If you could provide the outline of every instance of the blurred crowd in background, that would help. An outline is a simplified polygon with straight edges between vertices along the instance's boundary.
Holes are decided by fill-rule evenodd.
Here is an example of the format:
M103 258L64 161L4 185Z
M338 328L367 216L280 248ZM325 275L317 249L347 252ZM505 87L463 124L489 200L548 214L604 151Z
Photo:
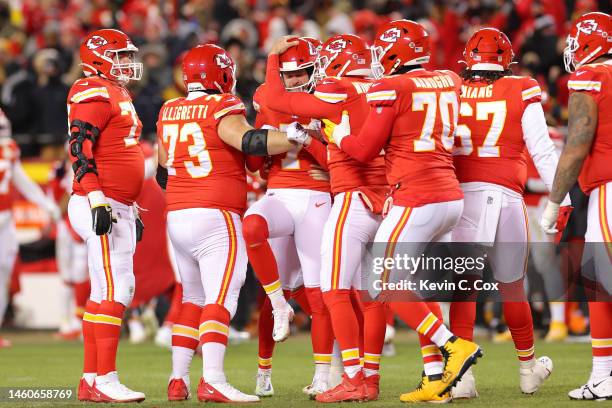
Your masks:
M355 33L371 40L379 25L389 20L408 18L418 21L426 27L432 37L433 55L430 67L460 71L463 47L472 32L482 26L493 26L507 33L513 44L515 56L514 72L536 77L546 93L545 108L551 126L562 126L566 118L567 89L565 85L568 75L563 71L562 57L567 27L573 18L590 11L610 12L610 0L265 0L0 0L0 105L12 123L14 137L22 149L23 157L38 157L46 161L62 158L66 131L66 97L70 86L81 74L77 49L84 34L98 28L119 28L128 34L140 49L139 56L145 67L143 80L131 84L136 109L144 125L143 137L154 138L158 110L165 100L179 96L183 92L180 64L183 53L198 43L216 43L229 50L238 65L238 93L249 106L249 119L254 119L250 98L265 76L266 51L277 37L289 34L317 37L323 40L336 33Z

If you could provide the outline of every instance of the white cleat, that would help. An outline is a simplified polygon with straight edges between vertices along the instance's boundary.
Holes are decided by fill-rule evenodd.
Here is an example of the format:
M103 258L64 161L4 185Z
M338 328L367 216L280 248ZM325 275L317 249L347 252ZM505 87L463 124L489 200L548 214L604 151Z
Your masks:
M307 395L313 400L317 395L326 391L330 389L328 378L318 378L315 376L312 383L302 389L303 393Z
M259 402L260 400L257 396L246 394L238 390L226 382L214 383L206 383L202 378L198 387L197 393L199 402L209 402L230 403L234 402L239 403L248 403Z
M259 370L256 379L256 383L255 394L260 397L270 397L274 395L274 390L272 385L271 376L271 370Z
M531 368L520 368L519 372L520 374L520 388L523 393L528 394L532 394L536 392L542 384L550 375L553 369L553 362L548 356L544 356L539 358L534 362L534 366Z
M282 308L273 309L272 314L273 312L274 323L272 335L274 341L281 342L287 339L290 333L290 323L293 319L294 315L294 311L289 304L285 304Z
M612 375L603 379L593 380L590 379L586 384L577 389L572 390L568 394L569 398L575 400L593 400L597 401L612 400Z
M116 402L120 403L133 402L141 402L145 400L145 393L134 391L128 388L117 380L103 383L94 382L92 390L92 400L96 402L109 402L111 403Z
M476 389L476 385L475 378L472 371L472 366L464 374L458 383L453 387L451 391L451 395L452 399L470 399L477 398L479 395Z

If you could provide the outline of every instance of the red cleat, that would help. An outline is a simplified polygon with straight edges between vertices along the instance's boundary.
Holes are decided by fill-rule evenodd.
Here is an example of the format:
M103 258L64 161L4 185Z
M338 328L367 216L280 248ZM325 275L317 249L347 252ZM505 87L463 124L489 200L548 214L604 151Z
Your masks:
M377 375L372 375L365 378L366 392L366 401L373 401L378 399L379 391L379 387L380 375L376 374Z
M259 402L259 398L254 395L249 395L241 392L233 387L228 382L220 383L215 383L213 384L204 382L204 378L201 378L197 391L198 399L201 402L235 403L244 403Z
M79 401L91 401L96 402L98 401L94 401L92 391L92 386L88 384L85 378L81 378L79 384L77 392L77 397Z
M345 374L343 374L343 380L339 385L332 389L317 395L316 397L316 401L326 403L331 403L347 401L362 401L367 399L367 395L366 380L362 371L361 371L352 378L350 378Z
M186 400L190 399L190 394L189 389L183 379L178 379L172 378L168 385L168 401L179 401Z

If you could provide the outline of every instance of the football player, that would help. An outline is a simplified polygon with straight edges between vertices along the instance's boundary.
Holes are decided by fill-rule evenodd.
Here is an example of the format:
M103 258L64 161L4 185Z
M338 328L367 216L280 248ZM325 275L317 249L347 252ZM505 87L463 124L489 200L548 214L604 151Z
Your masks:
M236 84L234 63L226 51L214 45L202 45L191 49L185 56L183 62L183 76L188 92L187 97L170 100L164 104L158 117L159 163L167 169L168 177L166 191L168 214L168 229L183 287L183 302L178 318L173 327L172 350L172 374L168 387L168 400L184 400L189 398L189 367L198 342L202 341L203 371L197 393L199 401L232 402L254 402L259 400L258 396L244 394L230 385L226 379L223 366L229 331L229 323L236 310L238 296L246 275L247 259L240 219L246 207L247 188L245 165L246 155L264 156L284 153L307 141L310 137L298 123L288 124L286 133L264 129L254 129L246 122L244 105L233 93Z
M124 310L130 305L134 292L133 256L139 231L134 203L142 188L144 172L144 156L138 141L142 127L126 86L131 81L140 79L142 75L142 64L135 61L135 54L138 50L123 32L111 29L102 29L90 33L83 41L80 48L81 63L85 78L78 79L72 86L68 96L69 128L69 155L74 172L73 192L68 205L69 220L73 228L86 243L91 284L91 294L86 306L83 321L84 355L84 368L78 391L78 400L89 401L122 402L144 401L145 394L131 390L120 383L116 368L116 357Z
M21 164L19 147L11 137L11 125L4 112L0 109L0 244L0 328L8 305L9 295L8 291L11 274L18 251L18 245L15 227L12 216L11 208L12 204L11 186L15 187L26 199L36 204L46 211L54 221L58 221L61 215L61 211L54 202L47 197L38 185L27 176ZM0 337L0 348L11 346L9 341Z
M520 365L520 388L523 393L530 394L535 393L552 371L552 361L547 357L535 358L533 326L531 310L524 291L524 280L527 264L529 235L527 209L523 198L527 177L527 161L524 153L526 149L546 187L550 190L558 160L555 146L550 138L541 102L541 91L536 79L513 75L509 68L513 58L512 46L505 33L493 28L484 28L475 32L465 46L464 57L468 67L462 72L463 82L454 162L457 176L464 194L464 209L460 220L452 234L453 242L484 243L493 275L499 283L505 319L513 339ZM475 315L475 302L453 302L451 306L451 331L471 341ZM453 391L453 398L469 398L477 395L472 374L470 369ZM563 206L570 206L568 196Z
M360 163L331 143L328 147L328 160L334 204L323 229L321 283L325 303L330 312L334 334L339 344L343 362L345 375L340 385L316 397L317 401L330 402L357 400L376 400L378 395L380 357L385 337L385 318L383 304L379 302L360 302L352 289L361 290L361 264L368 243L372 242L381 220L382 207L388 187L386 182L384 159L381 153L368 163ZM353 125L358 129L363 126L369 108L365 97L371 82L368 78L370 74L371 53L365 41L358 36L344 34L331 37L323 45L317 60L317 74L323 78L316 85L313 95L283 92L279 74L282 58L273 51L269 57L266 78L268 88L281 96L268 102L269 108L290 114L307 116L325 120L339 121L344 110L348 110L354 119ZM360 366L360 327L358 319L363 307L364 367ZM293 39L287 38L278 42L277 47L292 47L296 43Z
M333 343L333 335L329 314L323 302L320 287L320 252L323 227L331 207L330 187L327 180L315 179L309 174L315 165L327 169L326 148L320 141L314 139L306 146L297 146L286 153L270 157L267 181L267 193L249 208L242 223L249 260L270 301L264 303L260 315L260 347L256 394L260 396L272 396L271 372L273 341L283 341L289 336L289 324L294 311L284 298L303 284L312 319L311 336L315 368L313 380L303 391L309 395L327 390ZM257 89L252 101L257 112L256 127L284 130L289 123L296 121L307 127L312 123L310 116L281 113L269 108L271 100L283 99L284 91L304 94L312 91L314 83L314 67L320 45L313 39L299 38L296 46L280 54L281 70L284 86L281 92L272 89L265 83ZM270 318L269 302L271 306L274 323L271 336L263 326Z
M595 12L583 15L574 22L567 38L567 46L564 51L565 69L572 74L568 82L569 98L568 137L558 165L549 199L541 220L541 225L545 231L552 234L562 227L556 224L562 201L577 180L583 191L589 195L587 229L585 237L586 244L582 260L585 277L599 288L598 298L609 299L612 292L612 268L610 258L611 227L608 210L612 210L612 201L607 196L608 188L612 187L612 169L609 164L612 151L612 115L610 111L612 80L612 20L609 14ZM595 400L612 399L612 302L597 300L594 295L589 300L593 363L591 375L586 384L569 392L569 398L580 400Z
M426 242L450 242L451 231L459 220L463 206L463 195L454 172L451 153L457 120L460 78L450 71L428 71L421 66L430 60L429 35L420 24L407 20L398 20L382 25L374 41L372 68L374 76L379 79L368 89L367 98L370 108L366 119L358 134L351 134L351 127L348 114L343 114L341 123L332 130L333 142L350 156L362 162L370 161L385 149L386 177L393 190L391 208L377 231L374 242L384 247L384 254L374 253L375 257L394 258L397 243L417 243L405 246L408 255L416 256L423 252ZM416 402L424 399L446 402L450 399L448 392L452 386L482 353L478 345L454 336L428 306L410 291L405 292L404 302L389 301L390 308L403 320L449 356L438 374L425 376L416 391L400 395L401 401ZM388 268L381 274L381 285L405 279L407 272ZM389 300L390 292L383 292L378 298Z

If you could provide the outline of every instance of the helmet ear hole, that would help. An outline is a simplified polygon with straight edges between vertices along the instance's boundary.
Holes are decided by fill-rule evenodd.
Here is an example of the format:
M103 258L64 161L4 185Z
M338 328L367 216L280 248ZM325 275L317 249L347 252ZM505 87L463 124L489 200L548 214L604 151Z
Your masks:
M224 72L223 74L223 78L224 82L228 82L227 74Z
M394 54L389 56L386 58L389 60L395 60L397 56L398 55Z

